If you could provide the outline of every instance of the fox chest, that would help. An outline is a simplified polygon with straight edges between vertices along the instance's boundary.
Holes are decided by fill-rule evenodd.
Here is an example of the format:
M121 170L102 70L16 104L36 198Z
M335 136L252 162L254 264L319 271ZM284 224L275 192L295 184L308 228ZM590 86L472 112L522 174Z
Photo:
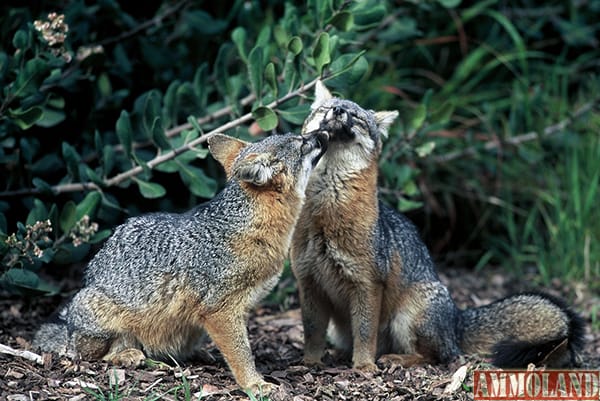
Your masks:
M371 278L374 267L374 261L368 245L370 241L365 234L360 239L358 235L351 235L350 230L344 230L343 228L329 229L322 227L313 231L306 245L304 257L317 281L324 283L323 287L331 287L326 283L337 283L336 287L359 283Z

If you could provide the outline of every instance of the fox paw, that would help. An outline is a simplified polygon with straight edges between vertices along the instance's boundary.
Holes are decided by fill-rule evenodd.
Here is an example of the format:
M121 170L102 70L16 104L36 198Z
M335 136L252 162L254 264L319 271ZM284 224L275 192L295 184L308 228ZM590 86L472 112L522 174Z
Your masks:
M319 367L323 367L324 365L320 357L304 356L303 361L304 365L308 366Z
M124 350L117 353L113 354L106 355L103 359L115 365L126 367L138 367L144 364L146 357L142 351L138 349L134 348L129 348Z
M355 363L353 366L354 369L359 370L363 372L374 372L378 371L378 369L377 365L373 362L362 362L360 363Z
M259 382L252 384L244 390L248 393L251 393L259 399L262 399L261 395L262 396L271 394L274 390L278 388L277 385L263 380Z
M426 359L422 356L418 354L386 354L381 356L378 360L379 363L386 367L394 366L398 365L404 367L408 367L421 364L426 362Z

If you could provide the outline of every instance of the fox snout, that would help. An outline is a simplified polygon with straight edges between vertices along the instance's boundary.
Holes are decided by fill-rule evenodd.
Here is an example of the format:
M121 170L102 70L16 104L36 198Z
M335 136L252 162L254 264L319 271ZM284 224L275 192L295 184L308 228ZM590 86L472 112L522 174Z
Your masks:
M303 137L302 154L308 154L314 149L320 149L320 151L312 161L313 168L316 165L327 149L329 138L329 134L324 131L318 131L308 136Z
M354 123L351 114L343 107L339 106L335 106L328 110L320 124L320 130L328 132L331 136L331 140L346 141L354 139L355 135L351 128Z

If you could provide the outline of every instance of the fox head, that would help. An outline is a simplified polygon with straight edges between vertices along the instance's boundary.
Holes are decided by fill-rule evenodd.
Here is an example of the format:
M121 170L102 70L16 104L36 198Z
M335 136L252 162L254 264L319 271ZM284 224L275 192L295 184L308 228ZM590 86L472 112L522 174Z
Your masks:
M398 116L398 111L374 111L364 109L357 104L351 101L334 97L321 81L317 81L315 89L315 99L311 106L311 113L305 121L302 130L302 135L309 135L315 132L326 131L330 137L330 149L327 156L328 161L337 159L347 167L353 167L357 169L363 169L379 156L382 144L382 138L387 136L389 127Z
M327 148L328 137L326 133L304 136L289 134L273 135L254 143L247 142L222 134L215 134L208 139L209 149L214 158L223 166L227 175L228 181L235 180L256 190L266 190L284 193L294 192L303 196L310 173Z

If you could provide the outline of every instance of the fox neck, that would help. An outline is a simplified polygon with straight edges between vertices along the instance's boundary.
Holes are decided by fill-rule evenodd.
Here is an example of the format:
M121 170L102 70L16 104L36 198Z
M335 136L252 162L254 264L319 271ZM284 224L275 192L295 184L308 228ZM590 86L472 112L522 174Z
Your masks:
M373 226L378 216L378 208L377 185L378 175L377 154L360 154L361 150L346 147L337 149L335 147L329 149L311 176L306 192L307 202L305 209L315 218L322 218L332 224L340 224L344 222L353 225L347 229L364 229L363 225Z
M298 219L304 198L293 191L285 192L280 192L276 190L257 188L249 184L241 183L239 187L249 203L251 208L251 219L248 225L237 233L238 240L233 242L239 253L245 255L249 258L260 259L257 264L263 265L264 267L271 266L276 269L281 268L289 247L293 230Z

